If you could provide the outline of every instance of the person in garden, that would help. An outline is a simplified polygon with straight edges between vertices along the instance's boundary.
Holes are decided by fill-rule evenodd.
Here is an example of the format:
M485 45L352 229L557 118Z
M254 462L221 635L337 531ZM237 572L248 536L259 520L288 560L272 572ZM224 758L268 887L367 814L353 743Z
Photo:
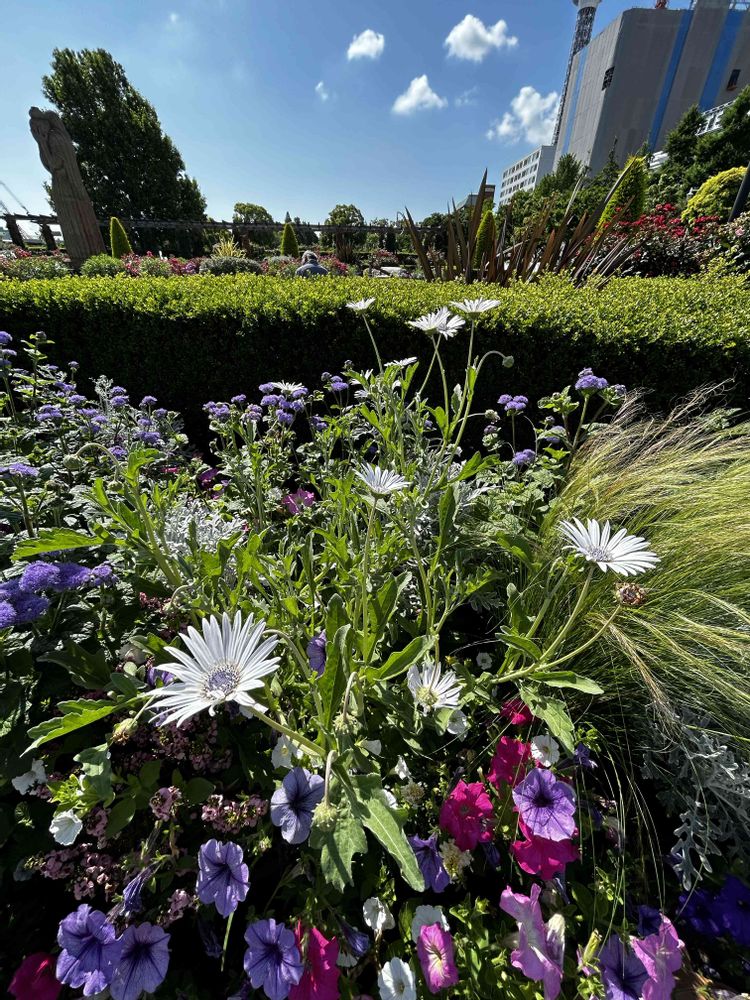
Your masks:
M307 251L303 254L301 266L296 271L296 275L302 277L309 278L328 275L328 270L319 263L317 254L311 251Z

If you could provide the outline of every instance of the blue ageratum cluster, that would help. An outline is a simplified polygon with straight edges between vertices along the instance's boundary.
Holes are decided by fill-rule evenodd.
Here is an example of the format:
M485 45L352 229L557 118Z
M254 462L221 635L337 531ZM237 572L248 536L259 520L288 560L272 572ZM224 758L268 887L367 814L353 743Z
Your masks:
M113 586L117 579L111 566L106 562L92 568L75 563L36 561L27 566L21 575L0 584L0 628L30 624L36 621L46 613L51 604L48 594L62 594L72 591Z

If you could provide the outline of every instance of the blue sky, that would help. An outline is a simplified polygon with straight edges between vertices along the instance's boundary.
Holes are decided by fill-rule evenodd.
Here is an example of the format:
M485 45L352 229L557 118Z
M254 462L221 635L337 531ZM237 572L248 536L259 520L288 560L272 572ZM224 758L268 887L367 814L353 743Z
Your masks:
M44 103L40 87L54 47L107 48L124 66L130 81L155 105L163 127L180 149L190 174L197 178L213 218L230 218L234 201L257 201L281 219L287 210L312 222L322 221L336 202L355 202L368 219L393 215L407 205L417 219L444 206L449 197L461 198L477 185L485 165L496 184L503 168L537 144L554 114L552 94L560 91L576 14L570 0L252 0L3 0L0 16L4 83L0 90L0 177L33 212L48 209L41 185L45 176L26 122L29 106ZM599 31L623 9L652 5L652 0L603 0L596 19ZM18 209L2 187L0 199Z

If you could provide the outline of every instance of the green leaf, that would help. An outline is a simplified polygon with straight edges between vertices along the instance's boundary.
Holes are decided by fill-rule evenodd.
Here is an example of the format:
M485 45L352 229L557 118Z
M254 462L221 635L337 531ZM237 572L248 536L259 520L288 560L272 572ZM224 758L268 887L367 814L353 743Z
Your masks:
M599 695L604 693L602 688L594 681L584 676L571 671L556 671L548 673L535 673L530 677L535 681L556 688L568 688L577 690L587 694Z
M74 683L88 690L100 690L105 688L110 680L111 672L107 662L107 655L104 649L100 648L91 654L81 646L68 639L64 651L52 651L41 659L63 666L69 673Z
M500 531L495 533L493 537L496 542L522 563L530 568L533 566L533 553L531 548L527 541L521 535L508 533Z
M353 778L352 782L357 798L358 813L363 826L371 831L385 849L398 864L403 878L415 891L424 891L424 881L419 868L415 854L404 833L400 822L390 807L384 791L381 787L373 787L372 776L365 776L364 780L360 778Z
M29 730L28 735L34 739L26 753L52 740L66 735L100 720L122 708L123 704L102 700L98 701L81 699L77 701L66 701L58 703L58 708L62 711L63 715L39 724Z
M87 547L94 547L102 544L102 539L94 536L88 535L66 528L42 529L37 537L25 539L17 544L12 555L12 560L17 561L44 553Z
M153 761L147 761L141 768L138 774L138 779L142 787L147 790L153 788L156 784L160 774L161 768L161 760L155 760Z
M575 730L565 703L558 699L552 698L539 692L534 686L522 685L520 689L521 698L535 716L545 722L551 734L559 740L569 753L573 753L575 742Z
M500 642L517 649L521 651L533 660L539 660L542 656L542 651L538 645L532 640L527 637L510 632L498 633L497 637Z
M194 777L188 781L185 790L185 797L189 805L197 805L204 802L214 791L214 784L210 781L201 777Z
M116 803L110 811L106 834L108 838L120 832L131 822L135 814L136 808L136 799L131 795Z
M325 671L317 682L322 704L322 726L329 730L335 714L340 707L346 689L353 637L351 624L347 623L340 626L333 635L333 639L327 643ZM327 629L327 636L332 635Z
M365 640L364 654L367 658L376 644L383 634L397 604L400 595L411 579L411 573L407 572L396 578L390 577L377 593L372 595L368 604L368 623L370 629Z
M75 761L81 763L83 772L91 787L101 799L105 801L113 797L112 782L112 774L109 748L106 743L95 747L88 748L74 757Z
M372 680L390 680L406 671L410 665L420 659L434 645L434 638L429 636L419 636L414 639L402 650L392 653L383 665L378 668L371 667L367 669L367 677Z
M310 842L312 847L320 850L321 870L326 881L342 892L347 884L353 884L352 866L355 855L367 852L367 841L361 821L346 806L343 800L338 807L339 812L333 830L324 832L313 826Z

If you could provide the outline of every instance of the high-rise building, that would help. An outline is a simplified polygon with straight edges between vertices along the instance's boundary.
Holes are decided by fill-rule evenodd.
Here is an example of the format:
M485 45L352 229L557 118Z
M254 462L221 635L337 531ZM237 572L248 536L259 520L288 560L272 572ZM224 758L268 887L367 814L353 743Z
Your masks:
M572 0L578 10L575 28L561 96L561 101L553 136L552 144L557 145L560 130L562 111L565 105L570 83L573 63L575 56L591 41L596 10L602 0Z
M516 192L534 190L540 180L552 170L555 157L555 147L551 145L542 145L529 153L503 171L499 199L501 205L508 203Z

